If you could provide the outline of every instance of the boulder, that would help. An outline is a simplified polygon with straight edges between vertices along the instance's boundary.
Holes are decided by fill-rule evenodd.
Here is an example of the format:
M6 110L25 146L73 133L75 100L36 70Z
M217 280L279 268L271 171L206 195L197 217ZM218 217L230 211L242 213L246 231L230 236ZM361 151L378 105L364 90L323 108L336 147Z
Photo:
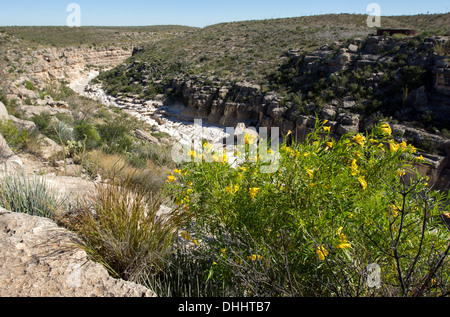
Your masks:
M141 285L110 277L107 271L101 264L92 262L84 250L79 247L79 240L75 234L61 228L53 221L49 219L11 212L0 208L0 297L123 297L155 297L154 293Z
M8 145L6 141L0 133L0 172L4 172L8 173L15 172L22 172L24 169L24 165L21 159L16 155L15 154Z
M5 105L0 101L0 121L7 120L8 120L8 112Z
M137 129L136 128L135 133L136 137L146 142L150 143L159 144L159 142L157 138L153 136L150 133Z
M44 159L48 160L63 151L63 147L58 144L54 141L42 135L39 136L40 142L40 154Z
M19 119L14 116L10 115L9 118L9 119L13 121L14 125L19 129L24 130L31 131L36 128L36 124L32 121Z
M44 106L23 106L19 109L25 112L25 117L34 117L32 116L43 114L41 113L47 112L51 114L51 115L55 115L59 113L62 114L71 114L70 110L62 108L53 107L51 106L48 105Z

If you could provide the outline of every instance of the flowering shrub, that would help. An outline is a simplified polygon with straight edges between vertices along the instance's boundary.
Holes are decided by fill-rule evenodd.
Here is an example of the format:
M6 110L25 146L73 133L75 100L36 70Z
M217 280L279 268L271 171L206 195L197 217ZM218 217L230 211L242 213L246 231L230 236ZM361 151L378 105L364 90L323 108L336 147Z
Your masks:
M238 165L230 165L223 153L212 153L215 161L194 159L204 154L191 152L193 160L171 174L167 180L167 188L176 205L184 209L191 219L190 230L196 234L196 245L211 261L210 278L218 278L225 282L237 277L245 287L246 295L263 296L362 296L379 295L384 296L441 295L449 292L448 275L449 232L442 218L445 211L445 198L442 194L429 190L427 179L416 172L414 165L423 162L423 157L416 157L416 148L403 142L398 144L391 136L392 131L388 124L378 126L369 134L349 134L337 141L333 139L326 121L318 124L305 143L289 145L285 142L279 147L278 171L271 173L260 173L265 163L260 160L248 160ZM373 277L366 267L374 263L381 268L380 283L367 283ZM251 143L257 141L246 138L246 151L250 150Z

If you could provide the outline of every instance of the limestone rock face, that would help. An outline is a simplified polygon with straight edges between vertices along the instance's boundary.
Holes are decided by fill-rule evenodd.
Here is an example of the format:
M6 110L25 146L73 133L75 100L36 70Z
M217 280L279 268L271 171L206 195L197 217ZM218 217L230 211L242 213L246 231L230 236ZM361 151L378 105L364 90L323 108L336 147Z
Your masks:
M21 159L16 155L14 153L10 148L5 140L1 134L0 135L0 173L3 172L11 173L16 172L20 172L24 170L24 165Z
M0 208L0 297L155 297L154 293L143 286L110 277L102 265L89 260L86 253L76 245L77 237L72 233L59 227L52 221L48 219L10 212Z
M5 106L1 101L0 104L0 121L5 120L9 119L8 118L8 114L7 110Z

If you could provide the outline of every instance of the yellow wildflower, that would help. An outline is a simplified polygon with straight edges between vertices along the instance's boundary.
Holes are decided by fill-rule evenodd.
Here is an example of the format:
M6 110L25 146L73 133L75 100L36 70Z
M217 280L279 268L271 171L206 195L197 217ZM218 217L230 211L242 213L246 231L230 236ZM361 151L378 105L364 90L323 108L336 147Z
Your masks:
M166 182L171 183L175 182L177 179L175 176L171 175L170 175L166 181Z
M413 154L417 152L417 148L411 145L409 145L408 148L410 148L410 152Z
M181 234L182 237L186 240L191 240L191 236L190 235L187 231L183 231Z
M324 126L326 124L330 121L328 120L324 120L323 123Z
M343 227L341 227L338 229L339 243L337 246L337 248L342 249L347 249L353 247L350 245L352 244L347 241L347 237L342 233Z
M417 159L420 161L424 161L424 159L423 155L420 155Z
M399 147L399 144L397 144L394 142L390 142L389 144L390 148L390 152L394 153L398 151Z
M389 204L389 206L388 206L394 217L395 218L399 217L398 216L398 214L400 210L397 206L393 204Z
M253 256L249 256L249 260L250 259L253 261L259 260L263 257L262 256L255 254L251 255Z
M358 178L358 180L359 182L363 188L363 190L367 190L366 189L368 185L365 179L363 178L365 177L362 177Z
M406 142L404 141L402 141L399 145L402 149L406 149L408 147Z
M311 179L314 177L314 170L310 169L306 169L307 174L308 174Z
M245 144L249 145L254 143L256 139L255 135L251 135L247 133L245 136Z
M363 136L359 134L357 135L351 140L354 141L361 146L364 146L366 138Z
M324 131L329 132L331 132L331 127L323 127Z
M341 243L336 246L337 248L342 249L347 249L352 248L352 247L351 243L345 242L343 243Z
M406 174L405 171L406 170L399 170L396 172L396 176L400 177Z
M334 144L334 142L327 142L326 144L328 148L333 148Z
M356 162L357 162L355 158L354 160L352 160L351 168L352 172L352 175L355 176L359 173L358 168L358 166Z
M382 125L381 128L382 132L385 134L390 135L392 134L392 130L389 124L385 123L387 124Z
M180 174L180 176L182 171L177 169L176 169L174 170L174 174Z
M324 247L325 246L322 246L318 247L316 252L317 252L318 255L320 260L323 261L324 261L326 257L327 257L329 253L328 252Z
M235 194L238 190L239 192L239 187L240 186L236 185L232 188L231 186L227 186L225 189L225 191L229 193L230 194Z
M250 188L249 191L250 195L252 199L255 198L255 197L259 191L261 189L259 188Z
M223 158L222 162L225 163L228 161L228 156L227 158L226 150L223 151L223 155L222 160Z

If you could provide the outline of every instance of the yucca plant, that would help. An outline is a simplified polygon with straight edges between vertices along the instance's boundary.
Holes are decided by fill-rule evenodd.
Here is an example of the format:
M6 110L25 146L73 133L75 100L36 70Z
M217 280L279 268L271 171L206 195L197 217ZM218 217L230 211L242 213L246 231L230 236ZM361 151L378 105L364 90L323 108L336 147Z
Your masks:
M36 176L29 176L18 174L6 174L2 176L0 187L0 206L13 212L24 213L37 216L52 218L54 217L56 212L64 207L64 200L57 198L50 187L43 178Z
M172 247L179 227L183 221L183 215L176 212L161 214L159 211L164 198L156 192L151 192L128 181L113 181L109 184L97 185L96 193L81 203L81 208L63 220L66 226L78 234L87 253L95 260L103 264L109 271L112 276L133 282L140 283L150 275L161 270L165 260L173 251Z

